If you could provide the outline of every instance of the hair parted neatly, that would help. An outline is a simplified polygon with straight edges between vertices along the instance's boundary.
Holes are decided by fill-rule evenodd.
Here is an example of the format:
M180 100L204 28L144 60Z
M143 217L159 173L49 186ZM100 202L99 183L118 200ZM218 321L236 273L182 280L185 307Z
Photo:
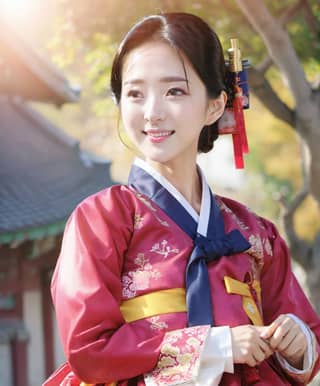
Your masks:
M225 63L221 44L217 35L205 21L194 15L186 13L164 13L157 15L152 15L145 18L140 21L131 28L124 38L119 47L113 62L111 74L111 88L115 102L120 103L122 84L122 69L124 60L130 51L139 46L151 40L164 41L177 50L177 52L182 59L181 52L187 58L204 84L209 98L217 98L225 88ZM213 143L218 136L217 121L211 125L204 126L200 134L198 145L198 152L207 152L212 149Z

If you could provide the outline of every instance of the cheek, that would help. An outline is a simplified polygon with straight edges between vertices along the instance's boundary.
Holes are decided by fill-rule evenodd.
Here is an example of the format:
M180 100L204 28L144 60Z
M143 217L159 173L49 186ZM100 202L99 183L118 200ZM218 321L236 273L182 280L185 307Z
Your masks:
M131 104L127 103L123 102L125 103L121 103L120 108L120 113L122 121L124 125L125 129L132 129L138 121L139 119L139 111L136 107Z
M205 95L199 94L195 94L188 102L188 107L185 108L185 111L188 116L192 116L196 119L203 119L207 116L208 108L208 101Z

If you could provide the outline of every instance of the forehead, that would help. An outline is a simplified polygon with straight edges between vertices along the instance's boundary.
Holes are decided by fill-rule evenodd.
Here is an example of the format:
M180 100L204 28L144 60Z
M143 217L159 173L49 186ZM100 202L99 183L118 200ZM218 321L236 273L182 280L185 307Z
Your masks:
M129 52L124 59L122 70L122 78L123 80L129 77L151 76L156 74L161 75L176 75L185 76L185 69L188 75L192 69L190 63L183 53L179 52L168 44L160 41L149 41L137 47Z

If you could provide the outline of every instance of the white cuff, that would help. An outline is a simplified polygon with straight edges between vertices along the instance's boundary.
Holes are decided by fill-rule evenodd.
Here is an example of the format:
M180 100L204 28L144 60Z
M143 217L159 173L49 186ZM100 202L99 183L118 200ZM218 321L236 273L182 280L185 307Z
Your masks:
M219 385L219 382L224 372L233 373L234 370L233 365L232 344L230 328L226 325L221 327L212 327L205 343L201 356L199 371L195 380L197 385L206 386L210 386Z
M309 372L312 368L314 359L313 357L312 340L312 336L310 331L303 321L293 314L286 314L291 318L298 324L305 335L307 342L307 347L306 351L304 355L303 364L303 369L297 369L290 365L282 355L276 352L276 357L283 368L293 374L301 375Z

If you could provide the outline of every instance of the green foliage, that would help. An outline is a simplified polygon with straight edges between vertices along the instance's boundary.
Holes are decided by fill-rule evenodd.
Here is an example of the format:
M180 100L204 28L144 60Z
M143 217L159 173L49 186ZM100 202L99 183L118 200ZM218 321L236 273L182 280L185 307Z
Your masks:
M93 85L93 91L97 94L104 94L108 86L107 83L110 77L110 73L112 62L116 48L116 44L112 42L110 36L105 34L100 33L96 32L92 38L93 42L93 46L91 50L86 53L85 57L85 61L89 66L89 70L87 74Z
M111 64L117 45L130 26L143 16L167 10L192 12L204 18L216 31L220 37L225 51L229 46L229 38L238 36L243 53L253 65L260 63L267 55L262 39L251 27L233 0L203 0L195 1L187 0L181 1L140 0L133 5L126 0L60 0L61 15L57 22L56 33L50 44L50 49L57 64L73 75L80 79L83 87L83 100L81 108L88 114L95 116L99 122L113 132L113 137L116 141L115 129L117 125L117 111L111 101L108 86ZM265 208L269 215L275 219L279 214L279 207L274 201L279 194L285 194L289 201L301 185L300 158L300 151L296 137L292 129L272 116L256 99L252 97L252 108L247 114L247 121L251 150L247 160L248 168L252 174L251 184L254 195L260 190L261 196L255 203ZM313 80L320 71L320 46L319 35L309 27L301 13L286 25L291 39L305 69L308 79ZM293 101L290 92L283 83L280 73L273 66L267 73L268 79L283 101L293 107ZM297 0L265 0L266 4L273 14L280 17L287 8L295 4ZM315 18L320 22L320 7L317 0L311 0L311 5ZM308 199L305 204L305 211L311 212L314 204ZM125 158L116 146L108 146L108 151L113 147L121 159ZM312 223L308 223L304 228L310 235Z

